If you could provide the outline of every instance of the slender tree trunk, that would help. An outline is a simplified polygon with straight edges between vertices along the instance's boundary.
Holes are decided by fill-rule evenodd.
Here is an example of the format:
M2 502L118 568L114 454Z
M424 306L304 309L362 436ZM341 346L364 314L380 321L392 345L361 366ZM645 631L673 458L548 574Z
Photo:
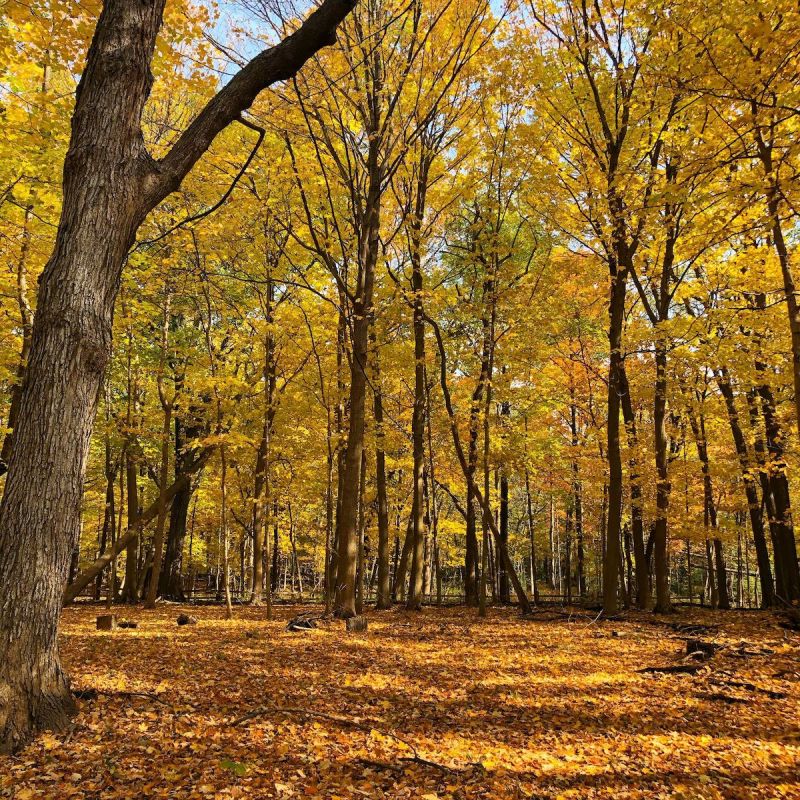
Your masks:
M526 467L525 472L526 506L528 529L530 544L530 551L531 567L530 576L531 588L534 604L539 604L539 594L537 580L537 554L531 493L529 472Z
M344 618L355 615L355 586L358 548L357 513L364 434L369 342L375 274L380 244L380 213L382 185L381 145L377 117L372 120L367 159L368 189L360 235L358 284L352 306L352 350L350 384L350 410L349 427L345 457L340 510L337 520L337 568L335 614ZM379 86L382 81L379 67L374 65L378 73L374 78Z
M717 374L717 384L724 399L734 442L742 473L742 479L745 491L756 553L761 591L761 604L763 608L770 608L774 602L774 588L768 548L764 528L762 511L757 488L753 475L753 465L748 445L740 423L733 390L727 369L723 367Z
M668 518L670 495L668 441L666 427L667 381L667 356L666 343L661 335L657 335L655 360L656 364L656 376L654 406L654 415L655 451L657 478L656 493L656 512L654 549L655 555L656 613L667 613L671 608L669 583L668 542Z
M266 512L270 499L270 459L272 431L275 414L276 367L275 358L275 341L273 332L274 314L274 285L271 271L268 270L263 304L265 313L266 331L264 339L264 401L262 433L257 454L254 482L254 502L252 523L253 529L253 570L250 603L257 606L261 603L264 581L265 548L268 530L265 520Z
M727 582L727 572L724 557L723 544L720 538L718 537L713 540L714 552L714 560L717 578L718 607L724 610L728 610L731 608Z
M379 358L376 351L374 361L374 411L376 431L376 480L377 502L378 540L377 559L378 563L376 608L381 609L391 608L390 578L390 566L389 515L384 447L385 443L384 421Z
M508 546L509 534L509 485L508 478L504 470L500 477L499 522L500 537L506 547ZM510 589L510 583L504 565L498 565L498 595L501 603L507 604L511 602Z
M145 608L154 608L156 603L160 576L163 553L165 527L168 508L166 493L168 486L170 438L172 423L171 415L172 411L171 403L167 403L164 408L164 415L162 431L161 458L161 464L159 478L159 495L158 500L159 506L153 543L153 563L145 603Z
M8 431L4 438L0 457L1 475L7 468L13 447L13 437L18 418L27 363L30 351L33 328L33 313L28 295L28 266L31 238L30 226L33 214L32 206L26 206L24 215L21 250L17 266L17 296L22 332L22 343L16 373L16 379L11 391L11 400L7 424Z
M620 377L624 386L621 396L621 403L630 454L629 465L629 481L631 505L631 523L636 585L636 605L643 610L650 606L649 575L649 564L645 556L645 549L643 515L643 496L639 463L639 447L637 425L627 379L627 374L623 363L620 370Z
M616 614L619 609L619 599L618 566L620 558L620 545L623 481L620 439L620 396L627 388L621 375L624 368L622 348L622 335L624 320L627 270L617 268L611 279L609 314L609 342L610 350L608 396L607 449L609 480L608 518L606 536L606 548L603 569L603 609L606 615Z

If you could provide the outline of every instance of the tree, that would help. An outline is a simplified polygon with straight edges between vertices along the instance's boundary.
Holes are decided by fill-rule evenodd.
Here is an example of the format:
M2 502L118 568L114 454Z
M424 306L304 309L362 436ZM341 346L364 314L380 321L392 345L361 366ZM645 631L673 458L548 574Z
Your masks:
M110 352L112 312L125 257L145 216L176 188L221 131L235 120L250 126L241 116L265 87L293 76L313 53L334 41L336 28L354 6L352 0L327 0L289 38L256 56L207 104L165 157L156 162L145 149L141 128L142 112L152 84L150 66L166 0L144 4L127 0L109 0L100 14L77 94L70 145L64 168L63 208L55 248L41 279L26 376L14 436L15 441L0 511L0 585L9 589L0 617L0 750L15 751L36 729L65 727L75 708L59 659L56 637L62 593L69 560L77 538L80 495L98 394ZM20 560L22 553L38 555Z

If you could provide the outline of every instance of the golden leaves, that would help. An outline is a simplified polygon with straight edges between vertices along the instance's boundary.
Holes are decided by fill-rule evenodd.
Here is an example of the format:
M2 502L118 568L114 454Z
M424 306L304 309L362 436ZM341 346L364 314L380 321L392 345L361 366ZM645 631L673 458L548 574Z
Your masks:
M282 630L297 609L279 608L274 622L265 622L263 610L243 608L227 623L220 608L191 609L204 623L191 630L175 630L175 607L148 612L133 610L140 629L101 636L93 628L94 608L69 608L64 617L62 651L78 688L101 687L96 699L83 702L72 734L43 734L15 760L0 764L0 794L30 800L57 796L122 798L319 798L393 798L455 800L528 800L532 798L774 798L799 796L800 741L796 735L798 641L750 614L713 615L719 644L749 642L755 655L746 659L721 656L707 667L721 676L734 661L740 682L780 688L790 696L777 699L744 689L748 703L732 706L709 698L707 676L648 676L635 672L644 664L666 662L685 648L664 625L642 624L652 618L593 625L523 621L508 611L493 611L483 624L465 609L431 609L412 617L400 612L370 616L370 636L349 640L334 626L299 635ZM231 721L259 706L268 710L243 726L231 727Z

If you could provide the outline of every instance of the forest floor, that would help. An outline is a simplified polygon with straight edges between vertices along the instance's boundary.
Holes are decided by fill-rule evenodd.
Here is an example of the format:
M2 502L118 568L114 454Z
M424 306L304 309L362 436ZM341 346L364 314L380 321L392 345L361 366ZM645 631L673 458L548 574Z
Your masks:
M44 734L14 758L0 759L0 797L38 798L411 798L415 800L493 798L800 798L800 633L783 631L770 614L693 612L659 621L650 615L632 615L621 621L594 621L584 613L572 619L547 612L525 621L511 609L492 609L483 621L470 609L427 609L421 613L369 612L368 632L348 635L339 621L300 634L285 631L286 620L309 607L276 607L274 621L266 621L264 609L236 608L234 621L226 621L222 607L161 605L154 611L124 609L115 613L138 622L137 630L96 631L97 606L66 609L61 628L62 657L77 690L84 694L74 729L65 735ZM701 664L685 658L687 631L668 626L690 622L714 626L699 635L722 648ZM687 664L699 666L694 674L641 672L643 667ZM183 611L198 617L198 625L178 627L175 618Z

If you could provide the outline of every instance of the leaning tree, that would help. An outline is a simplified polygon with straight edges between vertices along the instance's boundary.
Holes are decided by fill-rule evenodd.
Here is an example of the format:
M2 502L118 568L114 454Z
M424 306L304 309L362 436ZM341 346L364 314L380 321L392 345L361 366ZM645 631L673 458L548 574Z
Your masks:
M39 729L64 729L76 708L60 664L57 645L58 621L70 557L77 540L83 482L97 400L110 353L113 309L126 256L146 215L178 187L218 134L234 121L261 130L241 116L264 88L295 75L308 58L335 41L336 29L357 0L325 0L292 35L253 58L208 102L163 159L155 160L148 151L142 134L142 113L152 84L151 63L167 0L104 0L77 92L70 143L63 170L63 207L54 249L41 277L33 336L0 513L0 752L14 751Z

